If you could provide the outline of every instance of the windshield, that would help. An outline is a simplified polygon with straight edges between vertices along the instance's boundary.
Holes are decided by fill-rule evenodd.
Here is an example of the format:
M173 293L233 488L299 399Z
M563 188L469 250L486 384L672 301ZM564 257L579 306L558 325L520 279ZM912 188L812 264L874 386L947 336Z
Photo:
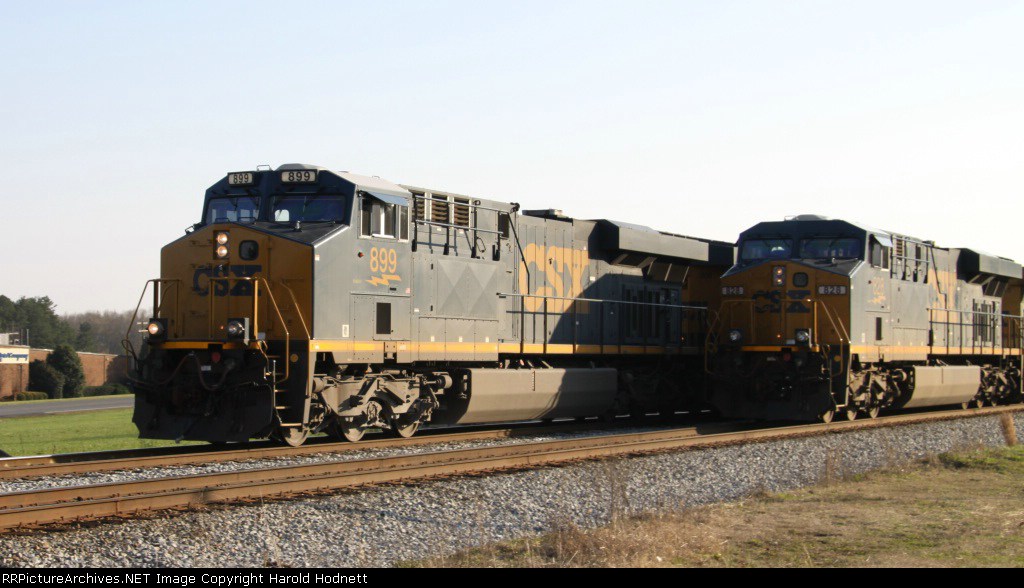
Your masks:
M859 258L863 255L859 239L853 238L830 237L805 239L801 245L799 259L828 259Z
M247 196L236 196L234 197L226 197L214 198L210 200L207 208L206 219L206 224L225 222L252 223L256 221L259 213L259 198Z
M348 197L341 195L311 195L287 195L279 196L274 199L273 220L277 222L293 222L300 221L307 222L330 221L346 224L348 219Z
M741 253L741 261L757 261L771 259L788 259L792 251L792 240L788 239L759 239L745 241L742 246Z

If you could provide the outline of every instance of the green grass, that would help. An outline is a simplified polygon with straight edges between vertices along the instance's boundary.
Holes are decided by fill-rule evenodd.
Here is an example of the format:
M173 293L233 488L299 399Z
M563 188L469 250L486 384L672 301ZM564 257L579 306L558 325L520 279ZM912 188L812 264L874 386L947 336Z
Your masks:
M131 419L133 409L114 409L79 413L7 418L0 419L0 450L12 456L56 454L157 447L174 445L173 441L145 440L138 439L138 432ZM198 443L182 443L182 445L194 445Z
M16 401L14 400L5 400L0 403L0 407L7 406L16 406L40 404L59 402L75 402L91 400L99 398L122 397L127 398L131 398L131 395L110 395L106 396L79 397L73 398L49 399Z

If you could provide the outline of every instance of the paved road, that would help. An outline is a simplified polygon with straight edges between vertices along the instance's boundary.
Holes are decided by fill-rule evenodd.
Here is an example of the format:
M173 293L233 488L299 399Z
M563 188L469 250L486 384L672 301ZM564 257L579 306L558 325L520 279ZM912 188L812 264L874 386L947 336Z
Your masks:
M43 415L47 415L133 407L134 403L134 395L122 395L120 396L112 396L39 402L6 402L0 403L0 418Z

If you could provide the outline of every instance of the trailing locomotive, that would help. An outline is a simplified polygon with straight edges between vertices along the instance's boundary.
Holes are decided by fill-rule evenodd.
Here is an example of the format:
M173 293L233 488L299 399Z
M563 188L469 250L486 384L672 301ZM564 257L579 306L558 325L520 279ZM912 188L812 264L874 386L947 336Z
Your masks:
M707 362L712 378L712 403L726 416L831 421L837 413L853 421L859 414L875 418L882 409L949 405L978 406L1021 401L1021 301L1022 267L1013 261L970 250L941 248L928 241L815 216L802 216L782 222L763 222L741 234L736 264L723 276L721 288L724 298L710 331Z
M663 233L625 223L571 219L556 211L520 212L517 205L403 186L379 179L303 165L288 165L275 169L230 174L207 190L201 221L162 250L160 279L152 280L154 310L142 348L132 354L131 378L136 395L134 420L143 438L231 442L272 436L296 446L320 430L355 442L373 427L407 438L425 422L482 423L668 411L704 398L700 380L708 305L720 303L719 277L733 262L733 245Z

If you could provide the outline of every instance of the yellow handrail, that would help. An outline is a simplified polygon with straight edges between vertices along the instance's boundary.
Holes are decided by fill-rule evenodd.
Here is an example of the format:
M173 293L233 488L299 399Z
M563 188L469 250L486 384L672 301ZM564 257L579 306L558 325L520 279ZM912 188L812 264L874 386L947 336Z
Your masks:
M812 305L812 321L811 340L808 344L812 347L829 348L829 344L820 342L819 321L819 308L823 310L824 314L833 330L838 336L840 345L850 343L849 335L841 321L837 320L832 310L822 300L813 299L786 299L773 302L779 305L780 327L784 329L786 319L788 315L784 310L787 304L798 302ZM733 317L735 307L740 306L748 306L751 314L748 318L749 328L747 335L752 340L756 340L756 318L754 314L754 305L759 301L751 299L742 300L726 300L722 302L719 312L715 313L713 320L709 325L705 349L705 372L711 373L709 362L711 354L714 350L715 344L720 337L719 329L724 322L723 316ZM845 369L845 357L843 357L839 373L843 373ZM829 373L834 374L830 366Z
M279 321L284 334L285 346L284 362L285 366L285 374L283 378L275 381L276 385L288 380L290 376L290 333L273 293L269 280L259 276L250 277L211 277L210 298L209 326L208 330L209 338L213 338L215 311L215 293L213 284L217 282L226 282L230 286L230 282L252 282L252 330L257 342L257 346L265 358L269 359L263 342L258 339L259 333L259 291L261 283L265 288L274 311ZM304 321L301 316L301 312L296 300L295 310L304 326Z
M275 314L280 323L284 335L285 347L284 361L285 367L284 376L274 384L282 384L290 378L290 332L273 292L270 281L260 276L251 277L210 277L208 324L208 336L210 340L215 339L216 283L221 282L226 283L230 292L232 283L248 282L252 284L252 329L256 347L270 363L266 342L259 339L259 296L261 284L266 291ZM151 279L146 282L130 321L125 337L125 350L134 356L134 349L131 345L130 338L143 301L151 284L153 285L153 318L170 318L173 322L168 323L169 332L173 326L173 332L179 332L182 326L179 322L177 314L183 312L180 302L180 279ZM287 291L294 305L294 310L307 338L311 340L311 334L293 290L285 284L280 284ZM163 303L172 285L175 289L175 317L163 317ZM131 364L127 368L130 376Z

